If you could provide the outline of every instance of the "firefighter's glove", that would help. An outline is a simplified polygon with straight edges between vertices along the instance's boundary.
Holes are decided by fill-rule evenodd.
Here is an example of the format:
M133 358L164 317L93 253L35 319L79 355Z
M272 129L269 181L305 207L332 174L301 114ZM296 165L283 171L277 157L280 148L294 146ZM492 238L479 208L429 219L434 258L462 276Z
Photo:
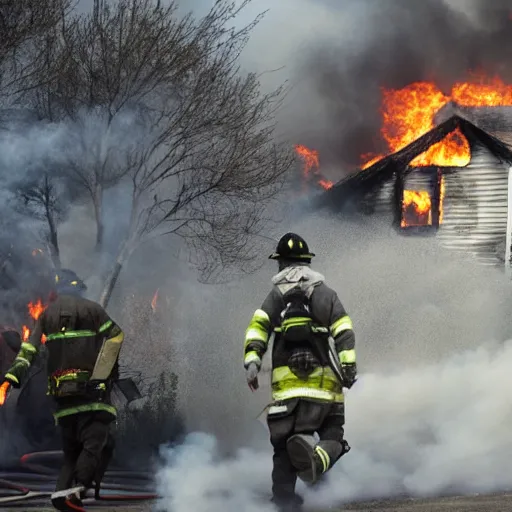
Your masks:
M357 367L356 363L342 363L342 374L344 383L343 386L349 389L354 385L357 380Z
M246 378L249 388L253 391L257 390L259 387L258 378L259 368L256 363L252 362L253 363L250 363L246 370Z

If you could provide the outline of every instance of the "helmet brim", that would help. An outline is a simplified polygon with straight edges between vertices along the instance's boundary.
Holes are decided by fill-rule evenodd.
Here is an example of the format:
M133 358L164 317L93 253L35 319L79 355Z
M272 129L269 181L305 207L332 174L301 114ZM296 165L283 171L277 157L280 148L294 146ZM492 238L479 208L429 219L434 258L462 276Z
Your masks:
M285 257L280 255L279 253L275 252L275 253L270 254L269 259L276 260L283 259L299 261L305 260L309 260L316 256L315 253L310 252L310 253L304 255L298 256L287 256Z

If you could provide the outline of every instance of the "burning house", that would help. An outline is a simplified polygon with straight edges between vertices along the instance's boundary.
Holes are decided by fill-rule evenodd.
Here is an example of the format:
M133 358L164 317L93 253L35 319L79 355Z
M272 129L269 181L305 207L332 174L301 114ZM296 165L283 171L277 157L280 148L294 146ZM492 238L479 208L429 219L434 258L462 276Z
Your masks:
M356 172L332 186L321 198L322 205L346 214L356 212L368 215L377 215L390 223L400 234L436 236L444 247L473 254L482 263L501 266L506 261L510 262L512 223L512 144L512 108L502 105L512 105L512 87L503 89L461 86L455 87L451 96L446 96L436 90L433 84L419 83L399 91L385 91L383 110L384 125L381 132L389 147L388 155L374 155Z

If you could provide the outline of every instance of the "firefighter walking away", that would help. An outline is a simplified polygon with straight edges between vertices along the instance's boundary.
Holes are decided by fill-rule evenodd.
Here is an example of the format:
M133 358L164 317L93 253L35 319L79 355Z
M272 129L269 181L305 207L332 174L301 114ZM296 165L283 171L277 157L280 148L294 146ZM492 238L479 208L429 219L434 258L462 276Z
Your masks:
M314 256L304 239L293 233L288 233L281 238L274 253L269 258L278 261L278 272L272 279L272 288L260 309L256 310L246 330L244 364L248 385L253 391L258 388L258 375L270 337L274 333L272 352L272 403L268 410L267 419L271 443L274 448L272 478L272 501L283 511L299 511L304 500L295 492L297 477L309 484L315 484L350 448L344 437L344 399L343 388L351 388L357 379L355 351L355 338L351 321L335 291L327 286L322 275L309 267Z
M59 510L83 510L82 501L86 491L94 486L98 489L112 455L114 446L111 428L116 416L116 409L112 406L110 398L112 386L118 375L118 359L124 335L120 328L100 305L82 297L87 287L72 271L62 270L56 276L56 297L38 319L29 341L23 344L13 364L5 376L5 381L14 387L20 387L27 374L29 368L41 347L42 336L46 335L48 391L56 403L55 419L61 430L64 459L55 492L52 496L52 505Z

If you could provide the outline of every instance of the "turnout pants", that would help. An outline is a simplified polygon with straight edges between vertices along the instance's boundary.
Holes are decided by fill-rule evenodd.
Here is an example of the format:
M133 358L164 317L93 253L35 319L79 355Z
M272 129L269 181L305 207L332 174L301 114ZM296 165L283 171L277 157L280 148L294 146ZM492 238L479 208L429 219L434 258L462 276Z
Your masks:
M272 482L273 499L278 504L297 503L299 499L295 492L297 477L296 470L289 460L286 444L288 438L295 434L318 434L320 440L318 444L330 455L331 467L344 453L344 404L326 402L312 401L300 398L288 400L273 404L268 413L267 421L270 432L271 443L274 449L273 461Z
M58 419L62 437L62 447L64 455L64 460L58 480L56 490L60 491L76 485L82 485L89 489L94 481L98 487L112 457L114 449L114 441L111 431L111 425L115 418L112 414L105 411L94 411L79 413Z

